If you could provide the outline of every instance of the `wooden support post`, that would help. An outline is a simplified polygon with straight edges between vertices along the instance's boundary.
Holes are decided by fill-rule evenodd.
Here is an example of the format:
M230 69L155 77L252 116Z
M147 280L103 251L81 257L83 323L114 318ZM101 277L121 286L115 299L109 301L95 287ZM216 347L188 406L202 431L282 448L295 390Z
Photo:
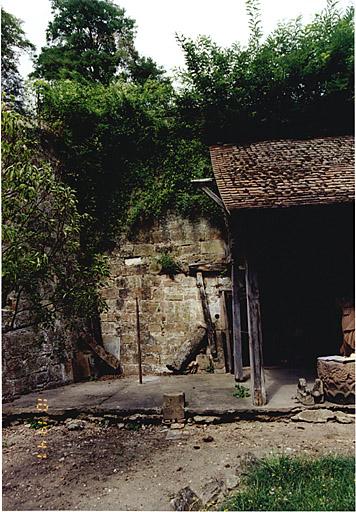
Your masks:
M199 290L202 304L204 318L207 328L208 343L212 354L213 358L217 358L217 347L215 334L207 298L202 272L197 272L196 277L197 286Z
M142 361L141 344L140 329L139 308L138 299L136 296L136 311L137 331L137 335L138 355L138 359L139 379L139 383L142 384Z
M246 261L245 267L246 269L246 284L247 306L248 325L249 337L249 348L251 375L251 393L254 405L261 406L267 403L264 377L262 347L262 337L261 318L259 296L259 291L256 270L251 263Z
M240 304L239 292L238 287L238 268L236 260L232 260L232 306L233 328L233 348L234 370L235 380L239 382L244 380L243 372L242 353L241 319Z
M227 307L227 299L226 292L222 290L221 305L221 309L222 327L225 333L226 355L226 365L228 373L233 373L233 361L232 356L231 343L229 325Z

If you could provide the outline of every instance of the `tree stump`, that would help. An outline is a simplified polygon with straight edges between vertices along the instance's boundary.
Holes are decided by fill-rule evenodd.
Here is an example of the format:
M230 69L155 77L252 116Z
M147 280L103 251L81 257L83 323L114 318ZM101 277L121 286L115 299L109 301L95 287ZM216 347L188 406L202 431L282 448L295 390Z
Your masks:
M339 356L330 356L326 357L320 357L317 361L317 367L318 377L322 380L324 387L324 391L326 399L332 402L344 404L353 404L355 401L355 360L350 358Z

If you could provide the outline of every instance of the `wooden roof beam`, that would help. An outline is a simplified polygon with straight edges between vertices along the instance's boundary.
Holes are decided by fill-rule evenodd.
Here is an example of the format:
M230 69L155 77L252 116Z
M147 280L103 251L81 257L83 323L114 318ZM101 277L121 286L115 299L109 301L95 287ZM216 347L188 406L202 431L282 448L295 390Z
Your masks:
M195 179L191 180L191 183L198 185L201 190L205 193L217 204L226 212L229 214L229 212L226 208L222 200L219 195L214 192L210 186L214 184L215 184L215 180L212 178L204 178L200 179Z

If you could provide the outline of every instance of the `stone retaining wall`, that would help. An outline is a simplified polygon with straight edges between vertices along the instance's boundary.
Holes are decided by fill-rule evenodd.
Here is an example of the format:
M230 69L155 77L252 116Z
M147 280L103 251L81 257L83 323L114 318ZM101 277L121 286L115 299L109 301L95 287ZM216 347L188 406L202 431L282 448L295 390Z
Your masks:
M221 264L227 261L227 249L223 226L213 225L206 219L189 220L172 215L158 223L144 226L134 237L122 239L110 256L111 278L102 293L108 304L108 311L101 315L102 331L104 347L119 359L125 374L137 373L136 296L139 301L144 374L167 372L166 364L171 363L181 344L187 340L198 324L204 323L203 311L195 276L189 272L189 265L199 262ZM7 401L28 392L62 385L73 382L73 365L78 356L74 333L66 330L59 321L53 330L36 330L31 328L3 334L2 340L3 376L3 399ZM230 287L230 279L218 272L206 274L204 280L212 319L221 314L221 289ZM162 253L169 253L181 268L178 274L171 277L162 272L158 260Z
M107 301L110 310L101 315L103 342L106 349L120 359L125 374L137 373L137 357L136 296L139 300L143 363L144 373L159 373L167 370L166 365L172 361L179 347L199 323L204 322L202 307L195 276L189 274L189 265L199 262L212 263L224 263L227 259L227 247L224 235L224 226L213 226L208 220L201 218L194 221L175 216L169 216L161 222L142 228L133 238L123 240L118 244L119 248L110 255L111 278L107 286L103 291L103 296ZM213 319L221 313L221 288L230 286L230 278L218 273L214 275L208 273L204 278L209 305ZM158 260L162 253L169 253L179 265L181 269L179 273L171 277L162 272Z
M2 364L3 400L6 401L28 392L62 385L73 382L72 360L73 356L72 336L58 325L55 329L47 331L30 328L11 332L2 335Z

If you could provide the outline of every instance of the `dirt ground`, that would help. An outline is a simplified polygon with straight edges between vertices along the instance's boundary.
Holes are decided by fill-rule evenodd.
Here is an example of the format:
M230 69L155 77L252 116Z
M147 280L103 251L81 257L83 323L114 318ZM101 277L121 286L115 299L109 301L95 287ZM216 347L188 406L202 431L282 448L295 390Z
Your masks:
M7 427L3 431L3 510L170 510L170 500L182 488L188 485L198 493L210 478L226 473L239 472L239 461L249 453L258 457L271 453L303 454L316 455L330 453L354 454L354 424L325 423L321 424L297 423L286 420L278 422L254 422L240 421L228 424L201 426L195 424L187 425L182 430L172 430L161 425L140 427L133 424L125 427L111 426L105 427L87 421L83 430L69 430L65 424L50 427L46 437L48 459L36 459L37 446L45 437L25 423Z

